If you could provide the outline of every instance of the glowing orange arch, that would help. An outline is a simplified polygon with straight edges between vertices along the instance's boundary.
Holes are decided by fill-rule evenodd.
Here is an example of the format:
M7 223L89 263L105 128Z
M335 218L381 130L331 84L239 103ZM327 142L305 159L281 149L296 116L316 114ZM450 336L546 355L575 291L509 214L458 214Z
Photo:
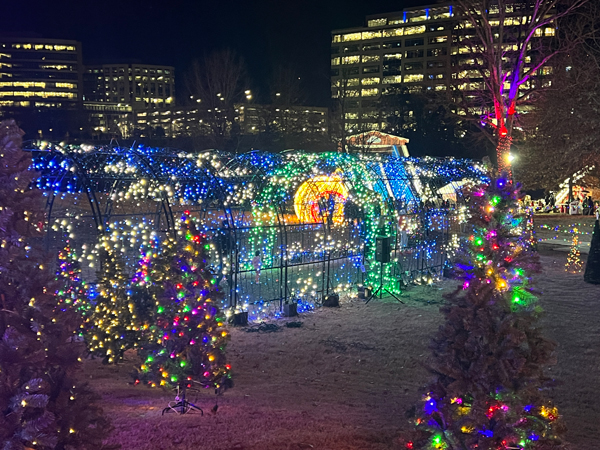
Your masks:
M333 224L341 224L344 220L344 205L349 195L349 192L344 183L337 169L332 175L320 175L312 177L304 182L297 190L294 199L294 206L297 217L301 223L309 223L320 222L327 219L331 212ZM328 204L328 202L333 202L332 209Z

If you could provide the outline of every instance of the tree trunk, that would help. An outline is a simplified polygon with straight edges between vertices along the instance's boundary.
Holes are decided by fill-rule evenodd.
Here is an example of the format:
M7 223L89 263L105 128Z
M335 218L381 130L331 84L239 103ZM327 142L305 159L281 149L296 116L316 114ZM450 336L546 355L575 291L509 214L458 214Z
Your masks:
M497 154L497 160L498 170L500 174L504 173L509 179L512 179L511 164L509 158L510 150L512 142L512 136L507 134L505 135L500 135L498 138L498 143L496 148Z

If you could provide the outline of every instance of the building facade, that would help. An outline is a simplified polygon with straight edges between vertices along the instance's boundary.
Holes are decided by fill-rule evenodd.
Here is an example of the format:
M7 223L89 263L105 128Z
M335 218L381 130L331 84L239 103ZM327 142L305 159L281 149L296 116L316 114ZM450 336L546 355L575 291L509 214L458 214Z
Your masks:
M381 105L385 103L385 96L401 92L446 92L455 97L468 98L484 88L480 73L475 68L478 62L471 53L471 47L465 44L474 34L467 21L460 22L451 3L440 3L428 7L408 8L402 11L369 16L366 17L366 26L332 31L331 56L331 80L332 96L337 104L337 115L341 117L342 125L349 132L386 129L385 116L381 114ZM507 3L503 29L518 36L518 27L526 21L527 7L516 2ZM550 38L556 33L554 25L537 30L534 40ZM497 11L488 12L491 26L498 26ZM551 68L544 67L540 77L551 73Z
M0 38L0 109L25 108L35 108L42 110L49 108L59 108L78 109L81 104L82 66L81 45L78 41L66 40L31 38Z
M132 109L136 111L142 110L167 109L175 105L175 72L172 66L151 65L143 64L104 64L102 65L89 65L85 67L83 93L84 101L98 103L126 104L131 105Z
M206 108L198 107L184 107L150 111L134 111L134 127L143 132L149 133L158 130L167 137L174 137L190 135L210 135L217 130L230 130L234 122L238 127L240 134L249 135L270 132L286 134L326 134L328 130L328 109L323 107L292 106L249 104L235 104L234 109L234 115L233 119L221 115L221 111L216 112Z

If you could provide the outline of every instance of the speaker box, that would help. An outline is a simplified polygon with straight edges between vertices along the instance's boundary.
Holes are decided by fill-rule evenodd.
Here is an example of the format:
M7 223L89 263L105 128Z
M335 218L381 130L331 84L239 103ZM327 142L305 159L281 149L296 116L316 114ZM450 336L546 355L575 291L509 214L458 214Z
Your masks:
M377 262L386 263L390 263L391 241L391 237L377 236L376 241L375 258Z

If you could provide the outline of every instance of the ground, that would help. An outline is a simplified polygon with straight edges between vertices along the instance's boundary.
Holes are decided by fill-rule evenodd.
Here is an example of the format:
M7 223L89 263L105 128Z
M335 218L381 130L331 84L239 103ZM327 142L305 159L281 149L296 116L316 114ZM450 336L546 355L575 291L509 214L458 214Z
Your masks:
M203 450L366 450L401 449L397 439L410 426L404 412L420 399L420 389L429 378L424 366L430 354L427 346L441 319L438 309L442 293L452 288L456 282L447 280L433 287L414 287L402 295L403 305L392 299L374 300L367 304L359 300L347 301L340 308L320 310L300 316L301 328L286 328L284 319L276 322L282 328L276 332L248 332L243 329L233 329L228 355L235 374L235 387L218 399L218 412L211 413L216 397L210 392L202 392L195 402L205 410L205 415L161 415L162 408L175 396L171 393L128 384L135 357L119 367L103 366L97 361L85 361L84 375L102 396L103 407L113 420L115 428L107 443L120 443L124 450L192 449ZM558 363L547 372L559 382L551 394L569 429L567 437L574 449L588 450L597 448L600 440L600 393L596 388L600 366L600 330L597 319L600 315L600 286L584 284L582 274L567 274L564 269L568 246L560 243L561 239L541 243L540 250L544 272L537 277L538 286L544 293L541 301L546 313L541 322L547 336L558 343ZM564 218L544 221L567 228L577 220ZM551 234L548 230L540 229L540 238Z

